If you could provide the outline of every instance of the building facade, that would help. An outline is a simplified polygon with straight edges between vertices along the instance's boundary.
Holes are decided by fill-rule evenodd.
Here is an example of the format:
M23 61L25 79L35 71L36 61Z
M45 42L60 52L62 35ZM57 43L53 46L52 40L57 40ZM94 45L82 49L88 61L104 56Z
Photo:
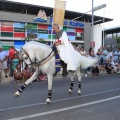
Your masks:
M45 12L47 18L46 21L40 20L42 15L40 16L36 14L36 15L24 13L23 13L14 12L19 9L14 8L14 10L6 10L6 8L9 9L9 6L12 5L17 5L18 8L19 4L23 7L24 7L24 5L16 3L12 3L6 2L9 4L7 5L3 2L4 3L3 5L8 7L1 10L0 11L0 41L3 48L7 50L8 49L13 45L18 49L19 49L26 43L25 38L31 36L32 33L34 35L35 40L43 39L46 41L54 41L55 39L55 34L52 30L52 25L51 27L52 21L52 17L47 17L48 16ZM84 46L85 50L88 50L90 47L91 43L91 24L90 22L85 20L85 17L83 21L73 21L70 19L66 19L65 17L63 29L67 34L69 39L72 43L77 44L80 46ZM102 45L102 33L101 26L99 25L95 25L94 27L97 31L97 36L95 33L93 37L95 39L93 40L92 40L97 46L97 48ZM31 26L31 28L30 29L26 29L26 26ZM99 45L95 43L99 40ZM34 6L33 8L31 5L31 8L38 9ZM26 5L26 7L30 7L29 5ZM71 17L69 14L69 18ZM38 12L39 14L39 11ZM90 16L89 17L90 19Z

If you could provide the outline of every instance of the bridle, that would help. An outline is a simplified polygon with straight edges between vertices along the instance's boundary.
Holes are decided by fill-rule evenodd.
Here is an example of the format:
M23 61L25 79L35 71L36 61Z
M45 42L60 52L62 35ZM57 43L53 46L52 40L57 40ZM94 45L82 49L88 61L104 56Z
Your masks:
M28 53L21 47L22 51L24 51L24 54L22 54L22 57L25 53L29 59L31 63L26 65L34 65L36 67L40 67L41 66L51 59L54 55L53 49L48 56L41 60L37 62L36 57L33 63L33 61L32 61Z

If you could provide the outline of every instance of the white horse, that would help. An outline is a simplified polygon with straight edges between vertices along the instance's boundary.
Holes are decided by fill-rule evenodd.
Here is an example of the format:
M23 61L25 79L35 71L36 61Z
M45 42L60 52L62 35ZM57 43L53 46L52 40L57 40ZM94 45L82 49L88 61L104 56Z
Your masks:
M15 94L15 96L20 96L20 93L33 81L38 78L38 76L40 73L41 72L44 74L46 74L48 79L48 98L46 99L46 103L50 103L52 95L52 88L53 76L55 73L55 59L54 52L53 52L51 47L47 45L43 44L33 41L27 43L21 48L20 53L20 58L25 61L25 62L29 67L30 68L35 67L36 69L36 70L32 76L32 77L27 80L18 90ZM77 69L76 72L68 71L71 78L71 82L70 87L68 91L70 92L68 93L72 93L73 86L74 84L74 80L75 74L77 74L78 80L78 93L80 96L81 92L81 81L80 66L84 68L85 68L94 64L97 60L98 59L87 58L89 57L82 57L81 55L81 59L80 64Z

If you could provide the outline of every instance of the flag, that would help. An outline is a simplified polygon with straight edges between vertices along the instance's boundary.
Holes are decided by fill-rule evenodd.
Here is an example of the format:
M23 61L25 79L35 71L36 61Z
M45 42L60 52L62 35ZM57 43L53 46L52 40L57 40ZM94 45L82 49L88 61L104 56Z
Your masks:
M55 0L55 6L54 11L53 15L54 13L53 18L53 23L57 23L61 29L63 27L64 19L65 11L66 5L66 1L60 0Z

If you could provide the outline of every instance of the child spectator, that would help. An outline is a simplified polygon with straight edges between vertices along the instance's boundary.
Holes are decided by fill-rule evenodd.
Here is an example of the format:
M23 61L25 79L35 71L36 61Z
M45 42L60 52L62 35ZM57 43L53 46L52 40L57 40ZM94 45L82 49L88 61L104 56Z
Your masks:
M99 68L96 64L96 66L93 66L92 69L92 75L95 76L93 75L99 76Z
M116 73L120 72L119 71L119 67L118 69L119 64L115 61L117 60L115 60L111 62L111 67L113 68L113 72Z
M15 69L13 73L14 77L14 79L15 81L20 80L22 81L23 79L23 74L22 73L23 69L22 69L20 64L18 64Z
M98 68L99 63L97 63L93 66L92 67L92 73L93 77L94 75L99 76L99 66ZM91 57L94 57L92 58L97 57L95 53L94 52L93 50L91 53Z
M109 74L113 74L113 68L112 68L109 60L106 60L105 67L107 73Z
M33 74L33 71L29 69L27 65L26 66L25 68L22 72L24 81L25 81L30 78Z
M16 67L19 63L19 59L17 54L15 54L13 59L12 60L12 67L13 73Z

